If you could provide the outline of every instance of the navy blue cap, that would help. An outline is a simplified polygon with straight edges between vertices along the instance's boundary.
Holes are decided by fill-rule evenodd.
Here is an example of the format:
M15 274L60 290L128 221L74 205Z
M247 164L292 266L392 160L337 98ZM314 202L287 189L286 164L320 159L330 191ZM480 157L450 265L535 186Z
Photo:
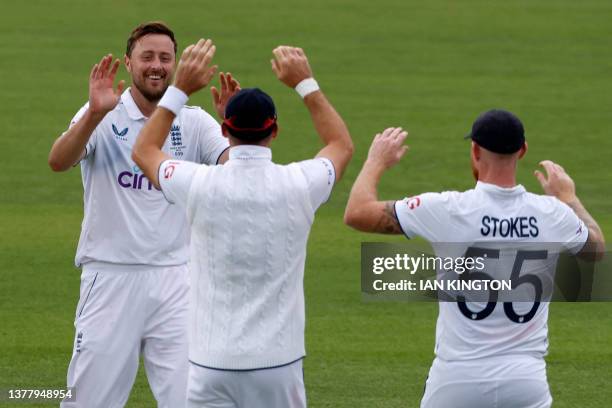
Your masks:
M508 111L495 109L482 113L473 124L471 132L464 138L471 139L480 146L492 152L502 154L511 154L519 151L525 142L524 129L523 125L517 116Z
M254 141L260 140L270 135L276 127L276 111L274 103L270 96L258 88L245 88L236 93L228 102L226 107L224 125L232 135L240 139Z

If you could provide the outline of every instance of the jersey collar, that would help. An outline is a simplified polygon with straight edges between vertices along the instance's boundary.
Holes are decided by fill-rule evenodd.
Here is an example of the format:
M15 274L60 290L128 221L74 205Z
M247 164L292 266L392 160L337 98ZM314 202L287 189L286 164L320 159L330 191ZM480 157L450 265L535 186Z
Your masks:
M515 195L525 193L526 189L520 184L513 187L508 188L497 186L498 185L478 181L475 188L477 190L507 195Z
M272 153L270 148L262 146L254 145L238 145L230 148L229 155L229 160L268 160L268 161L272 159Z
M121 100L126 109L128 115L131 120L137 120L146 119L146 118L139 109L136 104L132 96L130 90L130 86L121 94Z

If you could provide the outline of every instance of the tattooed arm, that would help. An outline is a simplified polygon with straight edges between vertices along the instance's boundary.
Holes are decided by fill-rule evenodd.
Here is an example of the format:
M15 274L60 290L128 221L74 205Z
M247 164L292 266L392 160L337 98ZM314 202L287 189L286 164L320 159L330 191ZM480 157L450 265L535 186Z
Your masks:
M366 232L374 232L388 234L403 234L395 213L395 201L378 201L377 186L384 171L396 164L408 148L402 144L408 134L400 128L388 128L381 134L377 134L372 144L366 161L352 188L345 212L344 222L355 229Z

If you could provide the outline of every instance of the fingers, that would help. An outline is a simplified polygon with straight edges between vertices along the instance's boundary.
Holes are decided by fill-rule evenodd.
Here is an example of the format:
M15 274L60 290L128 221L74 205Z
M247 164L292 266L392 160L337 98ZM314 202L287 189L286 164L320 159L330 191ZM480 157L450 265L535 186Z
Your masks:
M100 79L103 77L103 73L105 69L105 65L107 60L108 60L108 55L104 57L103 57L97 65L97 69L95 75L93 79Z
M100 62L94 65L90 73L90 80L98 80L106 78L114 79L120 65L120 60L116 59L113 64L113 58L112 54L108 54L101 59Z
M272 69L275 74L275 75L279 76L281 71L280 67L277 60L275 59L270 59L271 63Z
M226 94L228 91L228 84L226 75L222 72L221 72L219 76L220 78L221 92L222 94ZM230 75L229 73L228 76Z
M210 39L200 39L191 49L187 58L189 60L193 60L200 64L206 64L211 61L206 59L208 58L212 59L213 54L214 56L215 47Z
M195 46L195 44L193 44L186 47L181 56L181 61L187 61L190 57L193 50Z
M211 67L204 73L204 77L203 80L205 84L208 84L212 79L216 72L218 68L218 65L215 65Z
M555 164L555 163L549 160L545 160L539 163L545 170L547 174L547 176L549 176L556 171Z
M534 173L535 176L542 186L545 186L547 182L547 180L543 173L538 170L535 170Z
M399 127L395 128L391 127L384 130L382 134L382 137L392 140L396 142L402 143L406 138L408 134L407 132L402 129L404 128Z
M108 74L108 70L112 60L112 54L109 54L102 59L102 60L99 68L97 77L99 78L103 78L107 76Z
M118 59L116 59L112 66L110 70L109 77L110 78L114 80L114 78L117 72L120 65L120 60ZM112 60L112 57L111 58Z
M120 96L122 93L125 85L125 81L123 80L122 80L118 82L117 90L115 91L115 95Z
M231 73L227 73L226 76L227 89L228 89L230 93L234 93L236 91L240 90L240 85L238 81L234 78L233 77Z
M92 67L92 69L90 73L90 79L95 79L99 66L100 65L96 64Z
M230 76L230 89L235 92L235 91L239 91L241 88L239 81L231 76L231 74L229 74Z
M216 105L220 103L220 95L216 87L212 86L214 87L211 87L211 92L213 99L214 104Z
M289 48L291 47L285 46L279 46L273 50L274 55L279 59L285 59L289 57L290 53Z

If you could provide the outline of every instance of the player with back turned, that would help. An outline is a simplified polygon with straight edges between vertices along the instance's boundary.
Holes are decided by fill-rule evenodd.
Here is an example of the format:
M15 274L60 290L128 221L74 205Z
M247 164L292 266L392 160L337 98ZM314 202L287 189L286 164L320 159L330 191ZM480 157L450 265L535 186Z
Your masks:
M406 235L409 239L419 235L430 242L437 256L464 254L488 257L487 263L495 273L516 274L512 277L526 286L541 289L534 271L554 269L558 253L564 250L585 258L600 258L604 250L604 237L598 225L581 204L576 195L574 183L561 166L549 161L542 161L546 176L537 170L535 174L547 196L532 194L516 183L516 166L527 150L523 126L515 115L503 110L491 110L481 115L474 123L470 134L472 170L477 182L474 189L463 192L427 193L397 201L378 201L377 186L383 173L399 161L408 147L402 145L408 134L400 128L389 128L374 138L366 161L352 189L345 213L345 223L361 231ZM544 408L552 404L546 374L548 302L544 301L518 302L470 302L457 298L457 302L440 301L436 332L435 359L430 370L421 407L485 408L498 407ZM516 251L518 245L526 245L527 249ZM438 279L445 272L438 269ZM544 247L548 250L533 250Z
M281 408L304 407L306 403L301 361L305 356L304 333L305 320L303 278L308 235L316 211L328 198L335 182L340 178L352 155L353 145L347 128L314 80L306 57L300 48L281 46L274 50L273 69L279 79L301 95L324 146L313 159L282 165L274 164L269 146L278 133L276 110L272 98L257 88L243 89L228 102L223 125L224 134L230 141L230 158L224 166L213 167L175 160L160 150L175 115L191 94L207 85L212 67L208 66L215 51L210 40L202 41L184 52L178 67L174 87L169 88L149 122L142 130L132 156L149 178L160 187L168 200L187 213L192 232L192 315L190 325L190 362L188 407L226 407Z
M72 121L68 130L56 140L49 155L49 164L54 171L68 170L80 162L84 192L84 218L75 261L82 269L80 295L75 318L76 337L67 377L68 386L75 389L76 401L64 401L61 407L98 408L123 407L127 401L138 370L139 358L142 353L149 383L159 407L174 408L184 406L187 382L187 325L189 280L187 271L189 230L184 213L171 206L131 159L131 150L138 134L172 80L175 68L176 43L173 32L162 22L149 22L135 28L127 41L125 63L133 86L122 92L123 82L114 90L114 80L120 63L109 54L93 67L89 81L89 102L82 107ZM164 150L172 157L201 163L214 164L226 161L228 144L218 123L207 113L196 107L185 107L174 120ZM228 97L239 85L229 77L222 76L222 94L213 91L216 109L222 113Z

